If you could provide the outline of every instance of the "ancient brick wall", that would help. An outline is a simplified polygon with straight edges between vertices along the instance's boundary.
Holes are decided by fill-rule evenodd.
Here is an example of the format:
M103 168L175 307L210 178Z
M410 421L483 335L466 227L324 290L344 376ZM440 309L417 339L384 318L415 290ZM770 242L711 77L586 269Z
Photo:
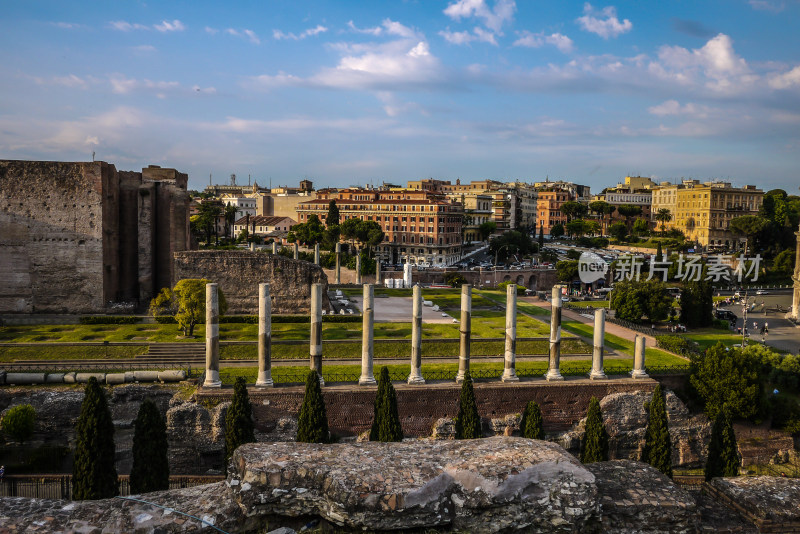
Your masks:
M323 305L324 309L330 309L327 294L328 279L320 267L312 263L300 261L261 252L241 251L186 251L174 253L174 265L173 284L182 279L193 278L204 278L219 284L226 298L229 314L258 314L257 288L259 283L269 283L272 299L272 313L293 314L306 314L310 312L310 299L311 283L324 283Z
M528 269L526 270L503 270L497 271L496 276L494 271L456 271L475 287L482 285L494 287L495 283L501 283L505 281L512 281L529 289L540 291L550 290L558 281L555 269ZM454 271L422 270L412 270L412 279L414 283L431 284L429 283L441 284L445 283L445 274L452 274ZM402 279L403 271L385 271L381 274L383 279L390 278Z

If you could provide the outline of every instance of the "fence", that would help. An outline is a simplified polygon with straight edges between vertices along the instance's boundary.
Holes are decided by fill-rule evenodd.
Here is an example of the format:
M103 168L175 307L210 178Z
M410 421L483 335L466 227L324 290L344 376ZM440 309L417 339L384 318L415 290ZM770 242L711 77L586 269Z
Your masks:
M42 475L6 475L0 483L0 497L18 497L72 500L72 475L40 474ZM206 476L174 475L169 478L169 489L181 489L220 481L224 480L225 476ZM119 496L131 496L129 475L119 475Z

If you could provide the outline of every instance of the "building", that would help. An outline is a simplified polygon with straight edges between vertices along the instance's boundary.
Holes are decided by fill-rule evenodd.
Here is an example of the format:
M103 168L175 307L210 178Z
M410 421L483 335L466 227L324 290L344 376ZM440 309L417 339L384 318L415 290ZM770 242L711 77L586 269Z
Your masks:
M669 209L673 219L665 224L666 229L676 228L686 235L687 239L695 241L704 247L725 249L736 246L740 238L729 230L730 221L734 218L745 215L757 215L760 207L763 202L764 192L751 184L737 189L728 182L708 182L702 183L698 180L684 180L679 184L663 183L652 192L652 218L662 209ZM661 223L656 227L661 228Z
M143 309L160 289L172 286L173 254L190 248L188 176L173 169L150 166L139 172L117 171L114 165L104 162L51 162L5 160L0 162L0 270L5 274L0 288L0 313L104 313L115 310Z
M243 217L235 222L234 227L234 235L239 235L243 230L247 229L251 235L256 235L262 237L266 237L274 235L277 233L288 233L292 226L298 222L290 217L266 216L256 215L258 216Z
M234 206L236 209L236 215L234 221L246 216L257 216L256 199L246 196L234 196L224 195L221 199L225 206Z
M297 188L292 188L285 186L255 192L250 196L256 200L256 214L266 216L275 216L295 218L297 213L297 209L300 203L316 198L316 194L313 188L313 183L308 180L302 180Z
M557 224L565 225L567 222L567 217L561 210L561 206L566 202L576 200L576 196L570 188L560 188L556 186L547 186L538 190L537 206L538 226L542 229L543 233L549 235L553 227Z
M347 219L356 218L379 223L385 232L384 241L376 249L376 256L385 262L395 264L403 262L437 266L449 265L459 260L462 254L462 227L463 209L462 205L433 190L408 188L388 189L349 188L341 190L327 189L317 191L316 199L300 203L297 211L299 224L307 222L310 215L315 214L325 224L330 200L335 200L340 216L340 223Z
M793 277L793 295L791 317L794 321L796 323L800 322L800 227L796 233L795 231L797 245L795 263L795 269Z
M647 221L652 226L651 222L652 192L658 185L649 178L645 177L634 177L626 176L624 183L619 183L614 187L606 188L599 194L592 197L592 201L604 201L618 208L622 205L631 205L640 207L642 210L641 218ZM618 209L608 217L604 217L604 226L619 221L627 222L625 216L621 215Z

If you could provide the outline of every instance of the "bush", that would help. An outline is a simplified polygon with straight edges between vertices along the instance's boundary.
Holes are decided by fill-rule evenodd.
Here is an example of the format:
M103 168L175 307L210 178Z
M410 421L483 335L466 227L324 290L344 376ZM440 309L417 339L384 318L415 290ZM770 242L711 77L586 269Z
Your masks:
M220 324L258 324L258 315L238 315L236 316L224 316L219 319Z
M477 407L472 380L469 372L467 372L463 381L460 393L458 414L455 420L455 429L456 439L473 439L480 438L482 434L481 429L481 422Z
M307 443L326 443L330 441L330 436L328 428L327 414L318 376L315 370L310 370L307 376L304 395L298 419L298 428L296 441Z
M254 442L254 425L252 415L252 409L244 378L240 376L236 378L232 403L226 414L225 451L225 461L229 460L236 448L244 444Z
M137 494L169 489L169 465L167 456L168 444L165 422L156 405L151 399L147 398L143 401L138 412L134 425L135 430L132 448L133 464L130 475L130 483L131 493Z
M173 316L166 315L162 316L158 316L154 317L154 320L159 324L177 324L177 319Z
M588 237L584 236L579 238L577 242L579 247L592 248L607 248L609 241L607 238L601 237Z
M640 282L636 281L626 281L618 282L611 294L610 306L615 310L615 316L620 319L638 323L646 316L650 322L660 321L666 319L671 308L672 298L667 294L665 283L654 280Z
M141 322L141 318L134 316L83 316L79 318L79 323L84 325L103 324L136 324Z
M581 442L580 461L585 464L608 460L609 437L604 425L599 401L596 397L592 397L588 408L584 439Z
M403 434L398 412L396 393L390 379L388 368L383 366L380 372L378 384L378 388L375 401L373 422L370 433L370 441L391 442L398 442L403 440Z
M721 342L708 349L704 355L691 357L691 365L690 382L704 403L704 411L710 420L716 419L723 406L727 407L731 417L748 418L757 415L761 400L760 373L762 365L762 357L757 351L749 347L743 351L736 349L728 349Z
M682 336L678 335L656 335L655 338L657 347L689 358L698 356L702 356L702 352L699 348L697 344Z
M708 451L708 457L704 470L705 480L709 481L715 477L732 477L738 475L740 461L738 455L737 443L730 417L724 409L714 421Z
M773 395L769 401L769 408L771 416L771 427L777 429L794 434L800 433L800 406L795 399L783 396Z
M73 468L73 500L90 500L108 498L118 495L118 483L115 463L114 426L104 393L95 377L90 377L85 390L85 394L76 428L76 447Z
M713 319L712 322L712 326L714 329L728 331L730 330L730 322L726 320L722 319Z
M545 436L541 411L539 405L534 401L529 401L523 411L520 423L520 432L523 438L544 440Z
M468 283L467 279L462 275L458 273L449 273L445 275L445 283L454 287L459 287L464 284Z
M649 464L668 476L672 478L671 453L671 438L669 432L665 398L660 384L658 384L653 393L651 401L645 405L648 415L644 446L642 452L642 461Z
M681 312L681 322L685 323L687 327L692 328L707 327L712 325L713 319L713 288L711 282L701 279L706 275L705 268L700 281L696 281L685 282L681 296L680 302Z
M12 407L5 414L0 421L0 428L12 439L20 443L27 441L32 435L34 430L36 415L35 409L30 404L25 404Z
M498 284L497 288L504 291L508 290L506 288L510 285L516 285L516 292L519 297L525 295L526 288L524 286L518 285L510 281L506 281Z

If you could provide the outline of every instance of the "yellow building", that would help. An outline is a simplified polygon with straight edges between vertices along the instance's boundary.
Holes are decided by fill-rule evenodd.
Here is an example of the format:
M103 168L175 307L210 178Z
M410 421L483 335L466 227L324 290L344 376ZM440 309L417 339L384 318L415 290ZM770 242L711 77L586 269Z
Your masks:
M739 237L729 230L731 219L745 215L757 215L763 200L764 192L751 184L738 189L727 182L709 182L701 183L697 180L685 180L680 184L663 183L653 191L651 212L655 229L660 230L662 224L654 219L661 209L669 209L673 219L665 224L666 229L676 228L684 233L688 239L698 242L705 247L714 248L729 248L739 242Z

